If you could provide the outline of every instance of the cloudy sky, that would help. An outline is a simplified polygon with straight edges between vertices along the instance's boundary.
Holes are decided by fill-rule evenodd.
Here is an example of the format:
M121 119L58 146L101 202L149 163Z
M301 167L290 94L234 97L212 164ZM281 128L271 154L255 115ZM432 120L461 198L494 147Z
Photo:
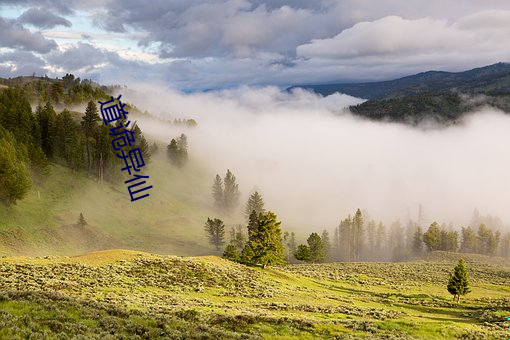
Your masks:
M217 89L242 85L270 85L285 86L295 84L382 80L433 69L455 71L510 60L510 2L506 0L465 0L455 1L433 0L316 0L312 1L258 0L103 0L0 0L0 76L7 77L36 74L61 77L67 72L108 84L146 81L157 82L181 90Z

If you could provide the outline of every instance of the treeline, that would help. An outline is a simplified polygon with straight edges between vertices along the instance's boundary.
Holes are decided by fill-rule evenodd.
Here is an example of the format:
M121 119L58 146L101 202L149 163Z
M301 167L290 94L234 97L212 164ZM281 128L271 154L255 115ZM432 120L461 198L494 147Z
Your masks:
M0 201L11 204L22 198L30 187L31 179L42 179L48 170L48 165L50 161L58 163L77 171L85 171L90 176L94 176L102 180L113 180L119 178L119 173L123 164L122 159L118 158L112 145L112 141L118 137L110 133L113 126L104 124L98 113L97 98L88 102L85 113L72 112L66 109L57 113L50 101L38 106L33 113L27 91L24 87L10 87L0 92L0 145L2 149L0 155L0 163L2 167L0 179ZM135 122L130 122L129 129L135 141L128 146L130 151L139 147L146 165L150 162L150 153L149 146L140 129ZM116 127L127 122L121 120L116 122Z
M332 237L326 229L320 235L315 232L310 234L306 243L289 249L297 260L312 262L359 261L400 261L420 257L424 252L440 250L454 252L475 253L493 256L510 257L510 232L503 234L497 229L492 230L482 223L476 229L471 227L463 227L460 232L455 230L452 226L440 225L434 221L426 230L417 223L411 220L404 228L398 220L388 228L381 222L371 221L365 222L361 210L357 209L353 217L349 216L341 221L339 226L335 228Z
M468 94L464 94L452 91L445 92L440 92L413 94L403 96L395 98L377 99L369 100L360 104L352 106L349 108L352 113L369 119L416 124L424 120L434 120L441 123L455 122L466 112L472 111L488 105L510 113L510 96L506 93Z
M16 87L22 89L29 101L33 103L45 103L49 102L53 104L63 104L65 105L82 103L91 100L106 100L110 99L108 94L110 89L105 86L101 86L95 83L90 80L77 78L72 74L67 74L61 79L53 79L46 77L20 77L9 79L1 79L0 83L10 87Z

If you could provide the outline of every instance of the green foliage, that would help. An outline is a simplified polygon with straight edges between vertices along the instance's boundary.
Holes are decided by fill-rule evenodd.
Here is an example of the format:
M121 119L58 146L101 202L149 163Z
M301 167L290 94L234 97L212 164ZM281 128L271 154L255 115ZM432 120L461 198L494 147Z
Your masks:
M8 205L16 203L16 201L21 199L25 196L31 185L31 181L29 172L26 163L27 160L26 149L17 145L14 136L0 127L0 201Z
M246 244L253 250L253 254L252 262L255 264L260 264L264 269L266 265L285 264L284 253L284 247L282 243L281 227L280 226L281 222L278 222L276 216L273 212L269 211L264 213L260 213L258 217L258 228L252 232L249 242Z
M460 259L457 266L455 267L453 275L451 273L450 275L447 287L448 292L454 296L454 300L460 301L460 296L465 295L470 292L468 274L466 265L463 259Z
M187 137L185 134L181 134L181 136L176 139L172 139L167 147L167 155L171 163L177 167L180 168L186 164L188 160L188 153L187 146L188 148Z
M311 233L307 240L308 246L310 250L310 261L313 262L322 262L325 258L325 251L323 242L320 236L316 233Z
M225 232L225 226L222 220L216 218L212 219L208 218L204 228L210 244L214 245L217 251L219 251L221 246L226 242L224 242Z
M237 262L240 261L241 256L237 247L233 244L228 244L225 249L223 255L223 257L229 260Z
M295 252L294 251L294 256L297 260L309 262L312 260L312 253L309 246L302 244L300 244L297 248Z
M246 204L245 211L245 216L248 221L252 213L254 210L257 215L265 211L264 206L264 202L261 195L260 195L258 191L256 191L252 194L251 194Z
M437 222L433 222L423 236L423 241L430 251L437 250L440 248L441 240L441 231Z

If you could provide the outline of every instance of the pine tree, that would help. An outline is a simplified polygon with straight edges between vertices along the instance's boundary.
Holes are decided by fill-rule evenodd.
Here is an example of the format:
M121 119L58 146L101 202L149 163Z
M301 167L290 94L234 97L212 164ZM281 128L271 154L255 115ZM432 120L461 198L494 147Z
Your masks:
M296 251L294 252L294 256L297 260L309 262L312 258L312 254L309 246L302 244L298 246Z
M324 251L324 245L320 236L316 233L311 233L307 240L308 246L310 250L311 255L310 260L313 262L321 262L323 261L325 256Z
M80 213L78 221L78 225L82 227L86 225L88 225L88 224L85 219L82 213Z
M451 273L450 275L447 287L448 292L454 296L453 299L457 299L457 302L460 302L460 296L465 295L470 292L469 285L469 281L468 276L467 267L463 259L460 259L457 266L455 267L453 275Z
M338 228L339 229L340 245L340 249L341 251L340 256L340 260L345 261L353 261L352 254L352 219L350 214L346 219L342 220Z
M329 233L328 231L324 229L321 235L321 238L323 246L324 257L323 261L325 261L327 262L331 260L332 256L331 252L332 250L331 242L330 240Z
M223 254L223 257L229 260L237 262L240 260L240 254L237 247L234 244L230 244L226 246L226 247Z
M243 232L243 228L240 224L236 227L232 227L230 233L230 244L233 244L240 252L243 249L246 242L246 238L244 233Z
M212 187L212 194L214 201L214 206L220 211L222 211L224 207L224 194L223 183L221 177L217 174L215 178L215 180Z
M247 220L248 220L252 212L254 211L258 214L265 211L264 206L264 202L261 195L256 190L249 198L246 204L245 211L245 216Z
M204 229L209 240L209 243L215 246L216 250L219 251L221 246L224 244L225 230L224 222L216 218L212 219L208 218L206 223Z
M357 261L360 259L360 255L363 244L363 236L364 232L363 227L363 217L360 209L357 209L354 217L352 223L352 241L353 259Z
M466 253L476 253L479 248L479 241L474 230L470 227L465 228L461 228L462 242L460 251Z
M0 127L0 201L3 201L7 205L15 204L17 200L22 199L28 191L31 185L30 173L27 167L26 147L17 144L13 135L9 132Z
M236 178L234 174L228 169L224 179L224 205L226 213L231 213L237 207L239 203L240 193L238 188L238 184L236 182Z
M437 250L440 248L441 240L441 231L437 222L433 222L430 226L428 230L424 233L423 237L423 241L428 248L428 249L432 251Z
M258 228L253 232L250 240L247 244L253 251L254 255L252 261L253 263L262 265L264 269L266 265L277 264L285 264L284 253L284 247L282 243L281 227L280 226L281 222L277 222L277 217L273 212L269 211L264 213L260 213L258 219Z
M253 261L255 255L250 243L246 243L241 254L241 263L247 264L251 264Z
M87 161L87 171L90 173L92 166L92 162L90 150L90 138L94 129L98 125L95 123L101 120L98 114L98 110L96 105L92 100L88 102L86 110L81 122L83 130L84 130L86 138L85 145L86 149Z
M414 234L413 238L413 242L412 246L414 254L418 255L421 254L423 247L423 234L422 230L420 226L418 226Z

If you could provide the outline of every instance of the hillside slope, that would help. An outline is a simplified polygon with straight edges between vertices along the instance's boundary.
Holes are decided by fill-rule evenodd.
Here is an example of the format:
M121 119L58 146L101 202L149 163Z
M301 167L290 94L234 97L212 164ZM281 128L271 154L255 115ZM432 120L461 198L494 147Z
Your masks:
M510 268L508 261L497 265L487 262L485 257L466 255L471 279L472 292L457 305L446 290L447 279L456 262L448 253L439 254L440 261L401 263L349 263L302 265L261 269L248 267L215 257L197 257L191 258L171 257L130 251L110 250L74 257L53 257L37 258L5 257L0 259L0 337L42 336L47 338L73 336L96 339L110 337L179 339L184 338L214 339L219 338L268 339L353 337L402 338L471 338L503 338L508 335L506 318L510 312L509 302Z
M203 235L203 224L208 216L213 216L217 213L212 210L210 195L210 179L203 168L192 162L183 169L178 169L169 164L163 153L154 156L147 173L153 186L148 197L131 203L125 183L100 182L95 178L87 178L82 172L76 172L56 164L51 164L49 173L42 183L35 183L27 197L10 207L0 204L0 254L41 255L71 255L96 250L111 248L122 248L152 251L169 254L189 255L214 253ZM88 225L82 227L77 224L79 213L83 213Z
M365 99L374 99L393 98L432 92L432 93L446 91L455 90L463 92L478 93L485 93L489 92L493 93L504 94L510 93L510 63L499 63L491 65L461 72L430 71L408 76L393 80L377 82L336 84L310 85L302 85L294 86L288 89L299 88L309 89L325 96L333 93L338 92Z

